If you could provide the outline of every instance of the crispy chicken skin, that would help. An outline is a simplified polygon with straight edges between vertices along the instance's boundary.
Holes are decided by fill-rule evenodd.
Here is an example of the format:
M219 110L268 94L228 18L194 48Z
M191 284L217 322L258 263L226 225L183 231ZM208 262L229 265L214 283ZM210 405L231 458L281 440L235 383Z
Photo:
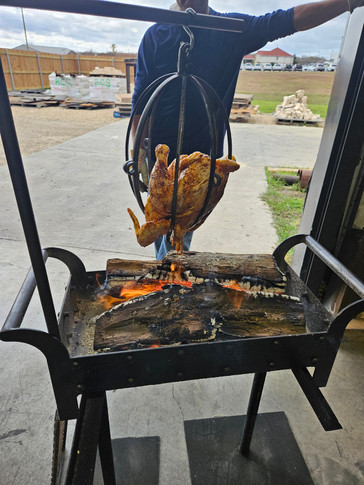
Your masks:
M198 224L194 224L204 204L208 187L211 160L209 156L200 152L195 152L189 155L181 155L180 160L178 183L176 220L175 229L171 236L171 242L175 247L177 253L183 253L183 238L186 232L197 229L203 223L222 197L230 173L239 169L239 164L226 158L216 160L215 172L220 180L219 184L213 186L208 205ZM142 246L147 246L152 243L160 236L167 234L170 229L175 169L175 160L168 166L169 147L160 143L155 149L156 157L156 162L151 173L149 184L149 195L145 207L145 223L141 227L137 218L131 209L127 209L133 223L138 242Z

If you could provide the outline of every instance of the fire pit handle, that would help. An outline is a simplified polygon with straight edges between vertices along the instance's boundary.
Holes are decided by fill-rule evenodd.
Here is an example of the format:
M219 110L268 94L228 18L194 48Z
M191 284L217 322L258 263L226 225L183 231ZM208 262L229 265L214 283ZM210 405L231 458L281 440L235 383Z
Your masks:
M273 257L274 257L278 266L282 271L286 271L288 266L284 258L287 253L290 249L298 244L303 243L323 262L348 286L362 299L364 298L364 283L350 271L334 256L311 236L310 235L298 234L286 239L277 247L273 253Z
M0 333L4 331L19 329L21 325L36 287L36 280L34 274L33 268L30 268L27 274L16 298L11 308ZM86 286L86 270L81 260L74 254L66 250L58 248L50 247L42 250L44 262L50 257L61 260L69 268L71 275L71 283L81 289ZM58 328L52 333L56 338L60 339Z

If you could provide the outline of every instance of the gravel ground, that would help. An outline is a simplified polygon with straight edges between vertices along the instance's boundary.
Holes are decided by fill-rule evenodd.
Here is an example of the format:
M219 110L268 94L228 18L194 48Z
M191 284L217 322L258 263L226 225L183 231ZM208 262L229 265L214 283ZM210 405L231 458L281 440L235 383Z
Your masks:
M31 154L53 146L118 120L113 117L113 108L108 108L91 110L79 109L67 109L60 107L49 107L39 108L12 106L12 111L21 152L23 156ZM0 147L0 164L5 164L5 158L2 144Z
M31 154L53 146L72 138L76 137L105 125L112 123L119 119L113 117L113 108L108 108L91 110L79 109L67 109L60 107L49 107L39 108L12 106L12 111L21 152L23 156ZM271 115L258 114L246 119L248 123L274 124L276 119ZM0 148L0 165L6 163L4 152L1 143Z

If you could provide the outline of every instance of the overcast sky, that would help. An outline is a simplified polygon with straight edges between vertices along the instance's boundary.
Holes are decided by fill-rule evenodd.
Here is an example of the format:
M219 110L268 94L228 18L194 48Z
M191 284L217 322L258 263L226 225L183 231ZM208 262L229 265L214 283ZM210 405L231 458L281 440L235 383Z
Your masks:
M145 22L113 19L24 9L25 22L29 44L63 47L69 48L78 52L89 50L96 52L111 51L111 45L115 43L117 51L132 53L136 52L143 34L150 24ZM265 49L269 50L277 46L291 54L302 55L319 55L329 59L332 52L339 51L347 20L349 14L347 13L319 27L309 31L297 33L292 36L267 44ZM281 8L285 9L305 2L294 0L262 0L254 2L250 0L210 0L210 6L214 9L221 12L240 12L255 15L266 13ZM0 48L12 48L25 42L24 32L21 12L21 8L0 7ZM149 0L145 1L129 0L121 3L135 4L163 8L168 8L173 1L169 0Z

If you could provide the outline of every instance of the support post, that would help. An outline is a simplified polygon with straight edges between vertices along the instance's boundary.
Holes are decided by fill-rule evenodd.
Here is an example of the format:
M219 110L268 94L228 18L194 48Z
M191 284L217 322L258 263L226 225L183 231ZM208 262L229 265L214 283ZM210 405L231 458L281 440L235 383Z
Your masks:
M291 369L299 384L311 405L311 406L319 420L325 431L337 430L342 428L330 406L324 397L306 368L300 369Z
M79 415L77 420L67 474L65 485L88 485L93 483L96 459L97 447L99 446L102 469L105 484L112 485L116 484L114 469L109 424L107 411L106 392L91 394L83 394L81 400Z
M261 373L256 373L254 376L253 384L250 396L246 418L242 439L241 444L239 450L242 455L248 456L249 454L250 445L258 411L259 406L262 394L266 376L266 372Z
M15 92L15 85L12 70L11 65L10 58L7 48L6 51L7 59L8 63L9 71L11 79L12 84L12 88Z

